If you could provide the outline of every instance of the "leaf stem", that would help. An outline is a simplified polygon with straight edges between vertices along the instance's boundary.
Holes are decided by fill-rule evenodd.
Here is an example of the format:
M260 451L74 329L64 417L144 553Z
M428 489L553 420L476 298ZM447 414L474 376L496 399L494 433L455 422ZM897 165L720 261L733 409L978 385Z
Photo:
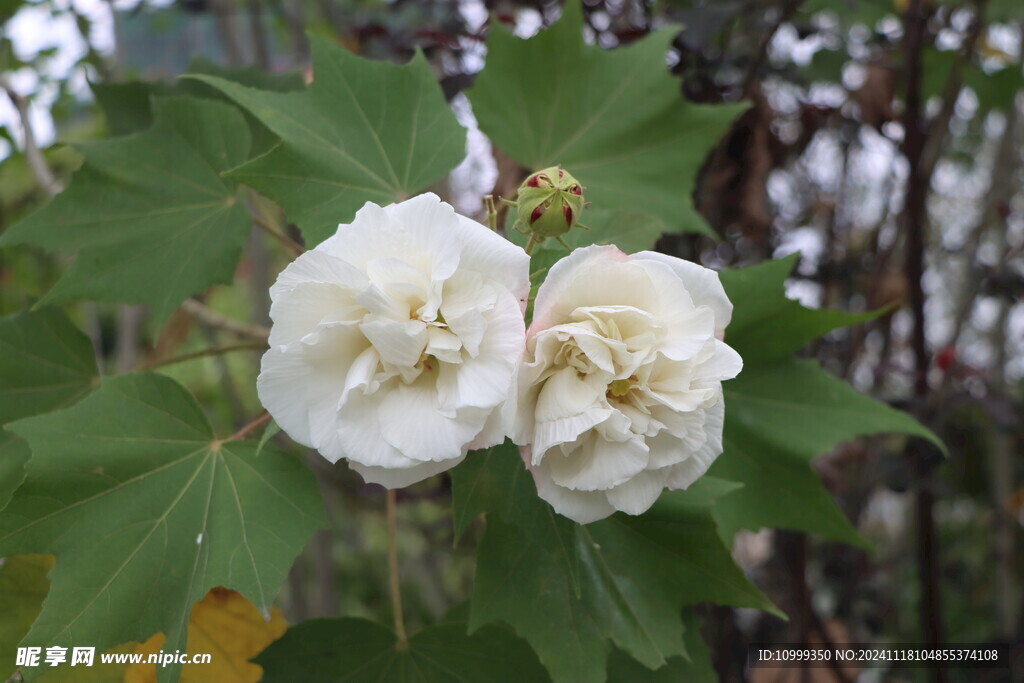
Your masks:
M271 416L268 412L264 412L258 417L251 421L236 432L227 438L222 440L222 442L227 442L241 440L251 432L268 422L271 418Z
M261 350L267 348L267 344L263 342L249 342L237 344L217 347L213 347L190 353L180 355L143 364L137 370L148 370L168 365L180 363L199 358L224 354L238 350Z
M531 235L527 244L524 249L525 253L528 255L532 255L532 252L539 242L534 235Z
M389 585L394 625L397 640L395 649L402 652L408 649L409 645L404 623L403 611L401 598L397 552L396 529L396 491L389 488L386 492L386 508L388 547Z

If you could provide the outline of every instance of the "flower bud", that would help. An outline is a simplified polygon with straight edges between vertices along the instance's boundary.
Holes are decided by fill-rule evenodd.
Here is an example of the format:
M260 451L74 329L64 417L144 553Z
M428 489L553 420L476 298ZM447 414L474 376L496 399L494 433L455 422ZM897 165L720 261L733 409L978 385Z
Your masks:
M519 186L517 200L518 224L522 226L523 230L540 238L558 237L569 231L577 222L584 205L581 185L573 176L561 168L554 166L533 173Z

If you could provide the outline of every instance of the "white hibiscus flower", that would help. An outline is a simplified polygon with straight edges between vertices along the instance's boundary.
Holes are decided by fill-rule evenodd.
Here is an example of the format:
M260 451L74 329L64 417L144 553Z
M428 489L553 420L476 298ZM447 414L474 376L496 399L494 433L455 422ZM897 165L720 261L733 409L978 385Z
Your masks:
M609 245L578 249L552 267L537 295L533 321L528 331L524 361L520 371L515 438L533 475L540 495L560 513L583 524L620 511L634 515L648 510L664 488L684 489L703 474L722 450L723 400L721 381L736 376L742 368L741 357L721 340L733 310L716 273L691 262L647 251L630 256Z
M455 211L431 193L382 208L367 202L351 224L342 224L335 235L289 264L272 288L270 350L264 355L258 383L259 398L283 430L334 463L343 457L367 481L393 488L409 485L459 464L469 450L499 444L505 435L499 409L509 394L524 342L523 311L529 288L529 259L523 250Z

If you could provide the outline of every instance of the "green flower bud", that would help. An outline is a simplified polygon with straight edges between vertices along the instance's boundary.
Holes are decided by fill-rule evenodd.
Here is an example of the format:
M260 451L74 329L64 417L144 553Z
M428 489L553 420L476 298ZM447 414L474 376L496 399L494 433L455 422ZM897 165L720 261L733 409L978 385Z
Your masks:
M558 167L554 166L533 173L519 186L516 206L518 215L517 223L523 226L525 232L531 233L541 239L549 237L558 237L569 231L577 222L584 205L582 187L572 175Z

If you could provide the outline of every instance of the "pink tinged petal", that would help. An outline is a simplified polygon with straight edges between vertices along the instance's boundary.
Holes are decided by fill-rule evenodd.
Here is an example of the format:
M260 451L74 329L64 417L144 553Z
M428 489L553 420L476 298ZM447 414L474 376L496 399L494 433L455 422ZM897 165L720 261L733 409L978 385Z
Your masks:
M389 391L381 402L379 411L380 431L384 440L407 457L419 461L441 461L459 457L465 454L468 444L483 430L489 411L469 409L459 411L456 417L447 417L441 413L437 392L431 377L426 372L413 384L399 384Z
M724 422L724 406L721 400L713 406L707 410L707 421L705 425L705 431L708 437L706 443L685 460L666 469L667 474L666 487L675 490L688 488L693 482L706 473L714 461L722 453L722 430Z
M378 352L382 361L400 368L411 368L419 362L427 343L426 325L418 320L407 320L402 322L372 316L358 326L361 331Z
M350 291L334 283L310 282L301 282L287 290L279 291L276 299L271 306L270 315L273 322L269 339L270 346L286 345L302 339L306 335L314 331L319 324L325 320L334 321L362 317L362 308L356 305Z
M609 502L603 492L596 492L574 491L558 486L542 471L535 469L533 474L539 496L550 504L556 512L580 524L586 524L609 516L616 511Z
M666 264L672 269L682 282L696 306L708 306L714 311L716 324L716 336L722 338L725 329L731 319L733 307L724 290L717 272L692 262L646 250L633 255L634 259L651 260Z
M664 489L666 476L664 472L647 470L638 474L624 483L605 492L609 503L616 509L631 515L638 515L644 513L654 504Z
M372 467L353 462L348 463L350 468L360 474L367 483L378 484L390 489L402 488L421 481L447 470L461 463L464 457L435 462L417 463L410 467L400 468Z
M553 482L565 488L587 491L606 490L622 484L646 469L648 464L648 448L639 437L623 441L608 441L599 437L595 433L584 437L576 448L566 455L562 455L555 451L548 454L541 466L550 475Z

